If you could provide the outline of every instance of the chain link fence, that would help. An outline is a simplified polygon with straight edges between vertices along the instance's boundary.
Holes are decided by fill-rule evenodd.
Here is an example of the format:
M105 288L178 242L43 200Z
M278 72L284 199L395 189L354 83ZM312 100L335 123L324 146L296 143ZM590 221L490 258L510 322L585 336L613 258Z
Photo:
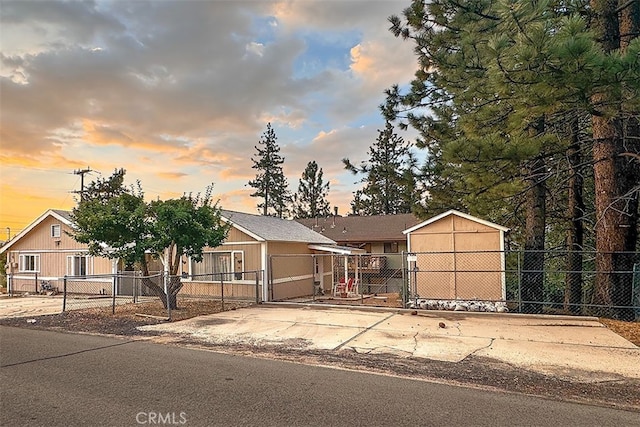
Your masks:
M270 255L269 294L270 300L277 301L310 302L344 304L402 306L407 294L405 271L402 254L363 254L353 255L331 254L299 255Z
M57 282L62 281L62 286L59 290L63 296L63 304L62 311L77 310L91 308L111 308L114 313L116 305L135 303L148 302L153 300L153 296L143 284L143 279L159 282L163 279L160 274L154 274L147 276L142 276L139 272L129 271L124 271L117 274L103 275L71 276L66 276Z
M372 305L441 310L593 315L628 320L640 319L640 258L638 253L622 252L607 254L593 252L547 251L452 251L393 254L321 255L272 255L270 259L269 300L362 305ZM607 263L614 268L602 269Z
M192 275L185 274L180 276L182 286L178 294L178 298L191 298L218 299L222 301L249 301L259 303L262 301L262 284L263 270L255 271L226 272Z
M7 274L7 292L11 295L17 294L42 295L54 295L62 292L63 283L62 278L42 276L36 273L21 273L17 274Z
M262 270L227 273L215 273L199 275L190 275L170 276L160 272L154 272L144 276L138 271L123 271L116 274L76 276L43 279L34 274L9 277L9 293L31 294L62 298L62 311L76 310L92 308L111 308L113 314L117 305L158 301L162 300L162 296L167 289L171 292L171 286L176 284L175 305L188 300L212 300L221 301L223 309L225 301L242 301L259 303L262 299Z

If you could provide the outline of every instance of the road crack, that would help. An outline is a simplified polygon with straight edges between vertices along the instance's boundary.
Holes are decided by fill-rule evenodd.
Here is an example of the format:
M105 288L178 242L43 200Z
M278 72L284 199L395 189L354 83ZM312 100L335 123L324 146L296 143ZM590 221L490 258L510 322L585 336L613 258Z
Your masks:
M20 362L13 363L5 365L0 365L0 368L5 368L39 362L42 361L57 359L76 355L110 348L121 346L128 344L138 342L136 341L128 341L124 342L110 345L92 348L77 351L58 355L39 358Z

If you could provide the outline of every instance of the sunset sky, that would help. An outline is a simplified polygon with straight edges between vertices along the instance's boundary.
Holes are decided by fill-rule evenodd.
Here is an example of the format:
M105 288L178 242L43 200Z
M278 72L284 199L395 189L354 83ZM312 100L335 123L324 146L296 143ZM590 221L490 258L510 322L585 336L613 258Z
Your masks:
M377 107L384 101L384 90L394 83L408 84L417 66L411 43L396 39L389 31L388 16L401 13L410 1L111 1L77 2L0 0L0 240L6 239L7 226L13 236L49 208L72 209L77 197L71 192L80 189L80 177L72 171L89 167L96 172L86 175L85 182L110 175L115 168L126 168L128 184L140 181L147 197L165 199L203 190L214 182L214 195L223 208L257 214L257 199L248 196L253 191L246 183L256 176L250 160L268 121L272 123L277 135L291 192L296 190L302 172L309 161L316 160L330 184L329 202L346 215L358 178L345 171L340 159L347 157L356 163L367 158L367 152L384 123ZM398 132L409 141L415 136Z

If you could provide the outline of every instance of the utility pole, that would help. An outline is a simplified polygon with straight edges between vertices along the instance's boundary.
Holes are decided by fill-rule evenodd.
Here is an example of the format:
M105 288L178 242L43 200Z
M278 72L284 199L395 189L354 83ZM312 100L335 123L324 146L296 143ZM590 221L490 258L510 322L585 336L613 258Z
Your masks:
M80 201L84 201L84 175L93 171L88 167L84 169L74 170L73 174L80 175L81 177L81 190L79 191L80 195ZM78 191L75 192L78 193Z

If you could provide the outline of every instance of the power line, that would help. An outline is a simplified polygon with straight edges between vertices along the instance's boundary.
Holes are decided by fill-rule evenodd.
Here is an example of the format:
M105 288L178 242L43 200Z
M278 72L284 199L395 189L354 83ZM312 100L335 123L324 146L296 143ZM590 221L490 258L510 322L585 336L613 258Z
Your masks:
M10 165L3 165L3 169L10 168L27 170L32 171L38 171L56 173L69 174L69 172L64 172L66 171L55 169L50 169L35 167L14 165L8 164Z

